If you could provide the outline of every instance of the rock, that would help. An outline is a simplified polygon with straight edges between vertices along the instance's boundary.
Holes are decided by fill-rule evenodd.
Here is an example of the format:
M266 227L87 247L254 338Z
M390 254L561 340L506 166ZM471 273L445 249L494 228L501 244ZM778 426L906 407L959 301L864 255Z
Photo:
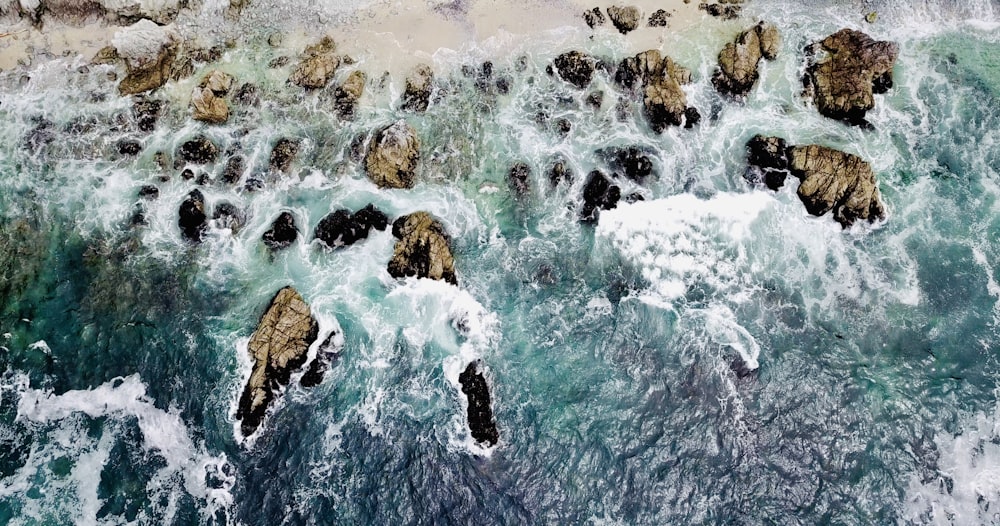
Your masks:
M685 128L688 129L692 128L700 122L701 118L700 112L696 108L692 107L688 107L685 111Z
M648 21L648 27L666 27L668 24L668 18L672 15L663 9L658 9L651 15Z
M591 81L596 65L596 60L590 56L578 51L570 51L560 55L555 58L553 63L561 78L565 81L581 89L585 88Z
M431 95L434 76L433 71L429 65L425 64L418 64L406 79L406 85L402 100L401 109L416 112L424 112L428 107Z
M581 221L588 222L596 222L599 216L599 210L607 210L615 208L621 197L621 189L615 185L599 170L595 170L589 173L584 187L583 196L584 203L581 212Z
M380 231L384 231L388 226L388 216L379 210L373 204L369 204L354 214L353 219L359 224L368 229L373 229Z
M615 74L615 82L628 90L642 85L643 93L644 112L653 130L660 134L667 126L686 124L687 116L692 114L686 106L686 95L680 86L691 82L691 71L678 65L668 56L663 56L656 50L649 50L623 60L619 65Z
M590 10L584 11L583 16L585 21L590 28L603 25L606 19L605 18L599 7L595 7Z
M884 90L886 85L891 85L892 72L898 53L898 45L892 42L874 40L864 33L849 29L843 29L821 41L820 46L828 55L818 60L813 59L807 67L804 82L807 94L812 95L821 114L856 125L866 125L865 115L875 104L874 95L878 89Z
M241 420L241 430L244 436L252 435L261 423L268 407L274 397L274 391L288 384L291 374L306 362L308 348L318 337L318 323L311 313L310 307L293 287L286 287L278 291L260 321L248 344L248 350L254 362L252 371L238 403L236 419Z
M138 140L132 139L122 139L116 142L116 149L119 154L127 156L136 156L142 151L142 144Z
M324 217L317 226L313 236L330 248L335 248L352 245L358 241L367 238L372 228L381 231L385 230L388 225L388 219L386 215L370 204L352 215L348 210L337 210Z
M284 249L291 245L297 238L298 232L296 228L294 217L290 212L284 211L275 220L270 228L263 234L262 239L265 245L273 251Z
M195 175L193 171L193 170L186 168L181 172L180 176L185 180L190 180L194 179Z
M216 96L212 89L197 87L193 90L191 102L194 109L193 118L200 121L217 124L224 123L229 119L229 108L227 103L223 98Z
M395 245L394 254L388 265L388 271L391 276L398 278L411 276L441 280L457 285L457 280L454 269L454 261L450 248L450 240L442 225L426 212L416 212L396 219L392 226L392 235L398 239Z
M366 172L370 180L380 188L412 188L415 182L415 172L420 156L419 152L420 142L415 130L402 119L379 130L369 143L368 149L364 160Z
M139 130L145 132L150 132L154 131L157 120L164 105L163 101L139 96L135 98L132 112Z
M870 24L873 24L877 22L878 16L877 12L873 11L868 13L865 17L865 21Z
M300 143L298 139L280 138L273 147L270 154L269 163L270 170L283 173L289 173L292 163L296 157L300 148Z
M353 118L358 101L363 93L366 79L364 73L358 69L350 74L346 80L335 90L334 97L334 103L337 113L342 117L348 119Z
M307 388L313 387L320 384L323 380L326 373L337 359L344 345L344 339L342 334L337 330L333 330L319 346L316 356L310 365L307 371L302 377L300 381L301 386Z
M179 40L172 28L159 26L152 22L144 19L116 33L112 39L112 43L119 57L125 60L127 73L117 87L122 95L131 95L156 89L166 83L170 76L173 63L177 55Z
M267 67L270 69L277 69L282 68L286 66L291 62L291 58L287 56L279 56L269 61Z
M217 160L219 153L218 147L204 135L198 135L193 138L183 143L177 152L177 156L181 161L197 164L206 164L215 162Z
M244 83L237 89L233 99L235 103L245 106L259 106L260 100L259 88L255 84L249 83Z
M152 185L143 185L138 192L138 196L142 199L151 201L156 200L159 196L159 190L156 186Z
M747 179L753 182L763 182L769 189L778 190L783 186L785 179L788 174L788 146L784 139L776 137L768 137L757 135L747 142L748 164L755 173Z
M204 196L199 190L195 189L190 192L180 206L178 224L184 237L191 241L196 243L201 242L206 226L206 217Z
M721 3L716 3L712 4L704 3L699 4L698 8L705 11L712 16L721 18L724 20L731 20L737 18L741 12L742 6L737 4L731 5L722 5L726 2Z
M245 224L246 220L246 214L229 202L223 201L215 204L212 216L216 228L223 229L230 229L234 235L239 232Z
M242 177L245 170L245 162L243 157L239 155L235 155L228 159L222 173L221 177L222 181L228 184L237 184Z
M600 109L602 105L604 97L604 92L601 90L596 90L588 95L586 99L586 104L591 107L595 109Z
M719 92L738 97L743 97L747 95L756 83L759 77L758 65L762 58L774 59L780 44L780 38L775 27L762 22L738 35L734 42L728 43L719 54L718 59L719 66L712 78L713 85Z
M561 161L556 161L552 166L549 172L549 179L550 185L554 188L565 182L567 184L571 184L573 179L572 171L569 169L565 162Z
M340 65L340 57L335 54L336 46L332 38L324 37L320 42L312 46L306 47L305 56L294 68L289 78L289 82L307 89L318 89L326 86Z
M516 199L521 199L530 193L530 179L531 170L529 166L522 162L518 162L513 165L508 174L508 183Z
M642 15L641 11L636 6L627 6L623 7L615 6L611 6L607 8L608 16L616 29L623 35L637 28Z
M609 156L612 167L616 172L637 183L644 184L647 177L651 175L653 171L653 163L649 156L638 147L633 146L618 148L610 148L607 152L602 152L605 156Z
M499 441L499 436L491 407L491 402L488 385L483 374L479 371L477 362L471 362L459 376L462 391L466 396L468 401L467 418L472 437L479 443L488 446L494 446Z

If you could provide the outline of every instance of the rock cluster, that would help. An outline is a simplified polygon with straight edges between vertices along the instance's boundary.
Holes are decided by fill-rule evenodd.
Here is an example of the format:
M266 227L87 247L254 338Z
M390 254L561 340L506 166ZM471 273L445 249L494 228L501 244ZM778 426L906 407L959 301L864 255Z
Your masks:
M570 51L557 56L554 60L553 64L560 77L565 81L581 89L586 88L591 82L596 66L597 61L592 57L584 53L577 51Z
M324 37L320 42L306 48L304 52L304 57L294 68L288 80L292 83L307 89L317 89L325 87L330 81L341 64L341 58L335 54L336 45L332 38Z
M412 188L415 182L415 172L420 156L419 152L420 142L415 130L402 119L379 130L371 140L364 160L366 173L370 180L380 188Z
M479 370L478 362L471 362L459 376L459 381L462 391L466 396L468 401L467 418L471 434L474 440L479 443L488 446L496 445L499 439L499 434L495 423L491 406L491 400L488 385L484 376Z
M393 256L388 265L388 271L391 276L399 278L412 276L440 280L457 285L453 258L450 247L450 239L441 223L426 212L416 212L396 219L392 224L392 235L398 239L395 245Z
M662 56L658 50L649 50L623 60L619 65L615 75L615 82L627 89L632 89L637 86L641 86L643 95L644 112L650 125L655 132L660 133L669 126L693 126L700 118L696 109L688 107L686 95L680 87L691 82L691 74L689 70L678 65L668 56Z
M370 204L360 210L352 214L347 210L341 209L330 213L321 220L314 231L314 237L329 248L337 248L343 246L348 246L367 238L371 229L383 231L388 227L388 216Z
M712 78L713 85L719 92L743 98L753 87L759 78L758 66L761 59L773 60L776 56L780 45L780 36L775 26L761 22L754 27L740 33L733 42L727 44L720 53L718 57L719 66Z
M621 197L621 189L610 180L605 174L598 170L594 170L589 173L584 186L583 195L583 204L580 215L582 222L597 222L599 215L599 211L612 209L616 207Z
M864 125L867 112L875 106L874 95L885 92L893 86L892 72L898 53L898 45L892 42L876 41L864 33L849 29L842 29L813 46L813 52L825 51L826 56L821 58L814 57L808 66L803 80L807 93L813 96L818 110L822 115L857 125Z
M425 64L418 64L406 80L406 85L402 100L402 109L415 112L424 112L428 108L431 94L434 76L433 71L429 65Z

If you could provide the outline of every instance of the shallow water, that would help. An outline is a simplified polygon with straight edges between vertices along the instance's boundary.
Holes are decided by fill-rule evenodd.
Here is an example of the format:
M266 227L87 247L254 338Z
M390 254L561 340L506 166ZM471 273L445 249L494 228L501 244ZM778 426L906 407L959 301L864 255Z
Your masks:
M590 41L573 31L547 33L522 44L527 70L517 71L518 54L494 61L497 74L511 79L510 94L482 93L460 67L480 63L490 50L478 47L433 57L442 89L426 114L405 116L423 139L421 182L411 191L382 191L370 184L349 149L354 137L397 119L402 75L380 88L374 71L355 121L339 120L324 94L304 95L284 84L287 72L263 67L275 54L258 34L225 53L220 68L263 87L260 109L237 109L227 125L207 127L174 102L149 136L132 132L130 100L117 97L105 69L71 58L42 62L26 72L0 72L0 524L190 524L441 523L540 524L811 523L992 524L1000 522L998 360L1000 218L1000 3L888 2L877 5L879 23L864 25L859 6L758 1L747 6L748 18L682 33L664 50L695 73L688 98L706 117L696 129L651 133L635 100L624 123L615 118L616 87L600 73L591 88L606 92L602 110L586 107L583 92L545 75L544 68L557 53L579 46L615 61L623 57L620 36L603 34ZM345 336L344 349L320 387L287 389L255 438L243 442L234 431L235 402L250 369L246 340L275 290L291 283L303 294L320 320L321 336L339 327ZM790 186L776 193L752 188L743 180L745 142L756 133L779 134L793 143L817 142L861 155L873 164L890 214L885 222L844 230L828 217L809 217ZM901 44L895 86L868 116L874 129L852 128L821 117L799 94L803 46L846 25ZM197 248L183 241L176 226L178 204L195 185L170 170L164 183L152 156L200 132L247 159L248 177L265 170L271 145L279 136L303 139L295 175L250 193L214 180L200 187L211 207L225 199L248 211L248 223L238 234L215 228ZM452 237L460 288L424 280L396 281L385 270L394 242L388 231L332 253L310 243L312 229L331 209L358 209L371 202L392 217L423 209L439 217ZM783 34L782 48L744 104L719 98L708 81L719 48L757 16L775 22ZM603 213L597 226L576 221L586 172L608 166L598 149L639 144L654 152L655 176L642 187L626 181L622 195L639 192L646 200ZM484 450L468 434L457 374L476 357L485 364L502 442ZM292 247L272 257L259 240L281 209L293 212L302 235ZM515 202L504 178L517 160L532 166L531 195ZM145 204L146 226L130 226L140 185L155 182L161 197ZM572 187L550 188L546 172L555 158L565 159L575 176ZM114 151L119 138L139 137L145 148L134 160ZM166 87L164 97L181 97L210 65L190 79ZM560 117L572 124L565 138L553 129Z

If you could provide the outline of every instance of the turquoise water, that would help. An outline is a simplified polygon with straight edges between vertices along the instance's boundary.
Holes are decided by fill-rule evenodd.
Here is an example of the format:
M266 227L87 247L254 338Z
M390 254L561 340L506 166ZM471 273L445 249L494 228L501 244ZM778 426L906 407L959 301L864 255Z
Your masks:
M435 58L442 94L424 115L406 117L423 139L421 182L411 191L382 191L370 184L349 151L354 138L403 115L392 108L402 82L369 92L353 122L339 120L321 94L304 96L283 84L288 72L263 68L273 56L262 35L250 35L220 60L222 69L262 85L262 106L236 110L228 125L205 127L176 102L168 106L152 134L130 131L131 101L117 97L101 66L79 72L73 58L41 62L26 72L0 72L0 517L5 524L684 524L689 523L1000 524L1000 408L998 404L1000 296L1000 5L993 3L905 2L878 4L879 23L863 25L860 6L837 3L803 6L761 1L747 5L748 19L683 33L664 50L695 73L688 100L705 116L699 128L652 134L635 100L624 123L615 118L616 88L600 73L590 88L606 91L602 110L589 109L581 92L544 74L545 65L571 45L551 34L525 44L526 71L516 71L519 55L493 60L497 74L511 78L511 94L482 94L460 68L482 61L481 51ZM884 223L844 231L830 217L810 218L789 186L777 193L750 188L743 179L745 142L756 133L777 134L794 143L820 143L861 155L873 164L890 214ZM321 337L338 326L346 338L340 356L320 387L287 389L255 437L244 441L235 430L235 401L251 368L246 343L273 292L290 283L302 293L321 322ZM901 44L894 89L878 99L869 131L822 118L799 94L803 46L846 25ZM156 150L172 151L197 132L246 157L250 174L265 169L271 144L280 136L303 139L294 176L249 193L218 181L200 187L211 207L225 199L247 211L248 223L237 233L213 228L197 248L182 241L176 225L178 204L196 184L155 166ZM312 229L328 211L370 203L394 217L421 209L438 216L452 236L460 288L424 280L394 281L385 270L394 242L388 230L346 249L328 253L309 243ZM755 17L772 20L784 34L781 52L744 104L719 98L709 82L716 52ZM597 226L577 222L579 199L587 172L607 166L598 149L636 144L654 151L655 176L643 186L624 183L622 195L639 192L646 200L603 213ZM475 357L485 364L501 439L496 448L482 449L469 438L458 373ZM292 211L304 236L272 258L259 239L282 209ZM518 160L532 166L531 194L519 203L510 195L505 174ZM571 187L549 188L546 172L555 158L565 159L575 176ZM141 184L159 186L160 198L145 204L146 225L130 226ZM587 43L587 51L616 60L623 56L619 37L608 35ZM122 137L139 137L145 147L136 159L119 156L114 145ZM191 90L190 80L166 88L166 98ZM572 124L565 138L552 130L559 117ZM736 364L759 366L742 377Z

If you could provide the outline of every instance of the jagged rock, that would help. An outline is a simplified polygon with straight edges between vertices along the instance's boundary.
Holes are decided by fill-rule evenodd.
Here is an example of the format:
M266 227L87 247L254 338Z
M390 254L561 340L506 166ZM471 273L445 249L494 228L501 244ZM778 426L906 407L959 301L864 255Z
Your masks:
M641 10L634 6L611 6L607 8L608 16L616 29L623 35L637 28L642 16Z
M584 187L583 196L584 203L581 212L581 221L588 222L596 222L599 216L599 210L607 210L615 208L621 197L621 190L617 185L613 185L609 179L599 170L595 170L589 173Z
M728 5L722 5L726 2L721 3L712 3L714 4L703 3L699 4L698 8L705 11L712 16L721 18L724 20L731 20L737 18L740 14L742 6L738 4Z
M342 118L350 119L354 116L358 101L363 93L365 82L365 75L359 69L350 74L346 80L335 90L334 97L334 104L337 112Z
M745 96L752 88L759 78L759 61L763 58L770 60L774 58L780 45L780 38L774 25L761 23L740 33L735 40L725 46L718 56L719 67L712 79L714 85L719 92L739 97Z
M668 24L668 18L672 15L664 9L658 9L651 15L648 21L648 27L666 27Z
M591 9L584 12L583 15L585 21L590 28L603 25L606 19L598 6Z
M398 239L395 245L394 254L388 265L388 271L391 276L399 278L411 276L441 280L457 285L457 280L454 269L454 261L450 248L450 240L442 225L426 212L416 212L396 219L392 226L392 235Z
M248 82L241 85L236 91L233 97L234 102L240 105L247 106L259 106L260 100L259 88L254 84Z
M617 173L639 184L644 184L647 177L651 175L653 171L653 164L648 154L638 147L634 146L627 146L629 147L611 148L599 152L604 156L608 157L613 170Z
M206 209L204 197L200 190L195 189L190 192L180 206L178 224L184 237L193 242L197 243L201 241L206 227Z
M268 407L274 397L274 391L288 384L291 373L305 364L308 348L318 337L318 324L309 306L294 288L286 287L278 291L260 321L248 344L248 350L254 362L252 371L238 403L236 419L241 420L241 430L244 436L252 435L261 423Z
M459 376L462 391L466 396L468 401L467 418L472 437L479 443L492 446L498 442L499 436L493 415L488 385L483 374L479 371L477 362L471 362Z
M227 122L229 115L229 108L224 98L216 96L213 91L207 88L196 87L192 93L192 97L191 101L194 108L193 119L205 122L218 124Z
M864 33L849 29L843 29L821 41L818 46L827 52L826 56L818 60L813 59L807 68L804 80L807 94L812 95L821 114L856 125L866 124L865 115L875 106L874 94L886 91L892 84L892 72L898 53L898 45L892 42L874 40Z
M290 212L284 211L276 218L271 227L263 234L262 239L265 245L273 251L284 249L291 245L297 238L298 232L296 228L294 217Z
M142 149L142 144L138 140L132 139L122 139L116 142L116 149L118 153L127 156L134 156L139 154Z
M273 172L289 173L292 163L296 157L300 148L300 143L298 139L280 138L272 148L269 159L269 167Z
M785 179L788 174L788 146L784 139L776 137L767 137L760 135L756 135L747 143L748 163L753 173L748 179L752 182L763 182L769 189L778 190L783 186Z
M235 155L228 159L222 173L221 177L222 181L228 184L235 184L241 179L245 169L245 162L243 157L239 155Z
M675 126L685 124L690 127L689 117L697 113L688 110L686 103L686 95L680 86L691 82L691 74L689 70L678 65L668 56L663 56L656 50L649 50L623 60L619 65L615 75L615 82L627 89L632 89L636 86L642 86L643 94L644 112L653 130L660 134L669 124Z
M125 60L127 73L118 86L121 95L132 95L156 89L166 83L170 77L171 69L179 48L179 40L172 28L159 26L152 22L144 19L116 33L112 39L112 44L115 48L117 56Z
M147 200L156 200L159 196L159 190L156 186L152 185L143 185L138 192L138 196L142 199Z
M135 98L132 111L136 121L137 128L141 131L146 132L153 132L160 113L164 105L163 101L139 96Z
M289 82L307 89L318 89L326 86L334 75L341 62L340 57L335 54L336 46L332 38L326 36L318 43L306 48L304 53L305 57L296 65L289 77Z
M364 161L367 175L371 181L381 188L412 188L415 182L415 171L420 157L419 153L420 143L415 130L402 119L379 130L370 142Z
M218 147L204 135L198 135L193 138L183 143L177 153L178 159L187 162L198 164L206 164L215 162L217 160L219 153Z
M223 229L230 229L234 235L238 233L246 223L246 214L234 205L225 201L215 204L212 216L216 228Z
M344 345L344 339L342 333L334 329L318 347L316 356L303 376L300 381L300 386L308 388L313 387L320 384L323 380L326 373L336 361Z
M819 145L794 146L788 147L781 138L756 136L748 144L748 163L764 174L769 188L781 187L767 180L769 173L775 182L785 170L800 180L797 194L810 214L820 216L832 210L834 219L846 228L858 220L874 221L885 217L885 210L874 173L868 163L857 156Z
M371 228L382 231L388 227L388 219L386 215L370 204L352 215L349 211L343 209L332 212L323 218L317 226L313 236L330 248L337 248L343 246L349 246L368 237Z
M579 88L583 89L591 82L596 66L596 61L593 57L578 51L569 51L558 56L554 59L553 63L561 78Z
M402 109L417 112L425 112L429 104L434 76L433 71L429 65L425 64L418 64L407 78L405 90L402 99Z
M571 171L564 161L556 161L552 166L548 173L550 185L554 188L558 186L564 182L568 184L572 183L573 177L572 171Z
M508 175L508 183L516 199L521 199L530 193L530 179L531 170L529 166L522 162L517 162L511 168Z

